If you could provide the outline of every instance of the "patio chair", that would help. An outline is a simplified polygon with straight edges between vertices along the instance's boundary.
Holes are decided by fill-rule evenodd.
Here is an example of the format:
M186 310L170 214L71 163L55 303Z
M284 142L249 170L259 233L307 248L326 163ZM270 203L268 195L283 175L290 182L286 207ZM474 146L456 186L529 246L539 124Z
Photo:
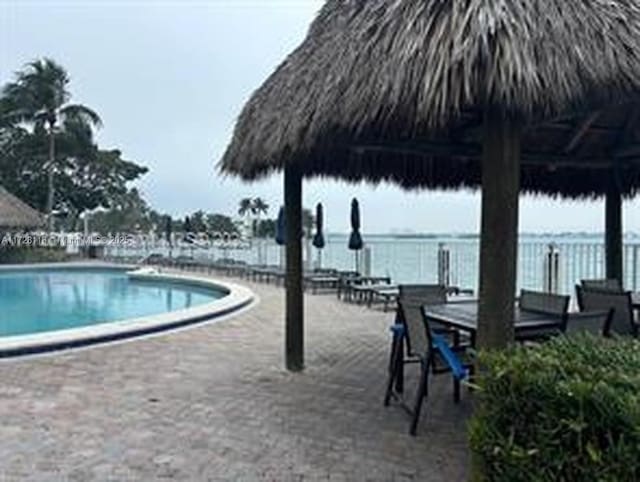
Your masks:
M520 294L519 301L519 308L521 312L525 312L536 313L558 318L559 324L558 328L539 328L516 332L516 341L527 341L544 340L557 335L563 330L566 325L570 300L570 296L567 296L544 292L540 292L522 289Z
M584 288L597 289L613 290L622 291L622 286L620 280L616 279L585 279L580 281Z
M399 399L403 407L412 415L409 433L415 436L423 402L428 394L429 374L435 374L448 373L452 374L454 386L454 402L460 402L460 382L467 378L473 367L469 364L464 364L458 355L467 348L458 346L450 346L446 339L432 330L424 310L422 301L414 298L399 301L396 323L392 328L394 342L392 346L392 354L390 362L384 405L388 406L392 397ZM399 377L403 377L403 367L404 363L419 363L421 370L413 407L406 406L400 395L394 392L394 385ZM404 349L405 345L408 359L404 361Z
M406 284L398 286L398 302L411 303L416 302L422 305L432 305L443 304L447 302L448 288L443 285L435 284ZM446 334L458 336L458 331L437 323L431 322L431 326L434 331L440 334Z
M337 275L339 279L337 286L336 294L338 299L349 301L351 296L351 287L357 280L360 276L360 273L353 271L338 271Z
M592 335L601 336L610 331L610 325L614 311L613 309L598 311L584 311L577 313L572 313L568 315L567 322L564 331L565 335L570 336L578 334L583 334L587 333Z
M582 287L582 303L584 311L605 311L614 310L607 328L604 332L605 337L613 334L625 336L630 335L636 337L638 334L638 326L635 321L632 304L631 292L618 292L610 290L590 289Z
M399 287L399 301L414 300L422 301L423 304L439 304L446 303L447 299L447 289L444 285L432 284L401 284Z

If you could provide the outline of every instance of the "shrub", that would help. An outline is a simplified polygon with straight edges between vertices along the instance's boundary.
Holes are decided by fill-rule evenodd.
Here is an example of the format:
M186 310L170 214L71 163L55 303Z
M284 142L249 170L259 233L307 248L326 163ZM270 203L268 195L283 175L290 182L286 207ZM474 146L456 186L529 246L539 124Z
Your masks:
M640 343L634 340L604 339L584 336L573 338L560 338L536 347L519 347L500 352L480 353L481 374L478 378L478 404L469 427L475 481L640 481Z
M30 263L67 261L74 258L67 254L63 248L45 248L23 247L3 247L0 250L0 264L13 264Z

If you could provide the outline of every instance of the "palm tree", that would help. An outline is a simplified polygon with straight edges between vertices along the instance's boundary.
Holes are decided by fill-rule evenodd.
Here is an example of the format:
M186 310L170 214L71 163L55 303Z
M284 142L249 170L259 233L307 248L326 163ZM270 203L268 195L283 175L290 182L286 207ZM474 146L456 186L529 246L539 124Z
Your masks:
M253 201L253 203L252 203L254 211L258 216L262 214L266 214L268 212L269 206L262 198L258 197L256 197Z
M253 213L253 200L250 198L242 198L239 204L238 214L242 217L246 216L251 213Z
M68 90L69 77L65 69L50 59L46 58L28 63L24 69L16 74L16 80L6 85L3 90L4 115L13 122L24 122L34 125L34 130L46 128L48 139L49 160L47 169L48 181L47 212L48 216L49 230L53 230L54 184L55 154L55 135L59 123L64 127L68 125L84 125L90 129L101 125L101 119L94 111L83 105L69 103L71 96Z
M244 223L246 228L247 221L249 224L250 234L253 238L254 227L252 222L251 217L256 215L256 211L253 200L252 198L242 198L239 204L238 214L245 219Z
M258 235L258 226L260 222L261 215L268 213L269 206L262 198L256 197L253 201L252 206L253 204L253 210L255 214L256 218L252 221L252 227L253 235L256 236Z

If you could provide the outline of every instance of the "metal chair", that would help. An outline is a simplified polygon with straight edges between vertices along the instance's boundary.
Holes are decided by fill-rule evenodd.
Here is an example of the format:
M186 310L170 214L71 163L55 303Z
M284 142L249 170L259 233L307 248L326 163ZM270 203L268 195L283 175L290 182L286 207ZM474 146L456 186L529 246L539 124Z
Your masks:
M526 290L522 289L520 294L519 301L519 307L520 311L542 314L558 318L559 324L559 328L543 328L533 329L517 333L516 336L517 341L543 340L559 334L563 330L566 325L570 301L570 296L560 295L551 293Z
M602 336L610 331L610 325L613 315L614 309L599 311L584 311L577 313L572 313L568 316L564 331L565 335L570 336L578 334L589 334L598 336Z
M631 292L595 289L582 287L582 303L584 311L606 311L613 310L612 316L607 328L604 332L605 337L613 334L620 335L630 335L636 337L638 334L638 326L634 319L631 295Z
M447 291L445 286L436 284L403 284L399 286L399 301L416 300L420 301L424 304L439 304L446 303L447 299Z
M434 332L431 327L425 313L422 301L414 298L404 299L399 300L396 324L392 327L393 337L392 351L389 368L389 373L384 401L384 405L388 406L392 397L398 399L412 417L409 432L415 436L423 402L428 394L429 374L451 373L453 377L454 389L454 402L460 402L460 386L461 380L465 379L473 368L470 364L464 364L457 355L466 348L458 346L450 346L444 337ZM404 403L400 393L394 392L394 386L403 376L403 367L405 363L419 363L421 368L419 382L412 408ZM404 353L405 345L408 359L404 360Z
M613 290L622 291L622 286L620 280L616 279L585 279L581 281L583 287L589 289L598 289Z

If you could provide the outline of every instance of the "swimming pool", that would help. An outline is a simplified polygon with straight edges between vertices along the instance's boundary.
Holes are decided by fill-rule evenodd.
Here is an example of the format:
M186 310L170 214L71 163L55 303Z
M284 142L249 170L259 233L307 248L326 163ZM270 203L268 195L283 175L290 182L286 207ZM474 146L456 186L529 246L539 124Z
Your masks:
M0 356L18 352L29 352L52 347L58 348L143 334L216 317L248 304L252 298L251 293L244 288L210 280L181 275L144 273L131 275L126 268L114 266L75 266L15 267L0 269Z

